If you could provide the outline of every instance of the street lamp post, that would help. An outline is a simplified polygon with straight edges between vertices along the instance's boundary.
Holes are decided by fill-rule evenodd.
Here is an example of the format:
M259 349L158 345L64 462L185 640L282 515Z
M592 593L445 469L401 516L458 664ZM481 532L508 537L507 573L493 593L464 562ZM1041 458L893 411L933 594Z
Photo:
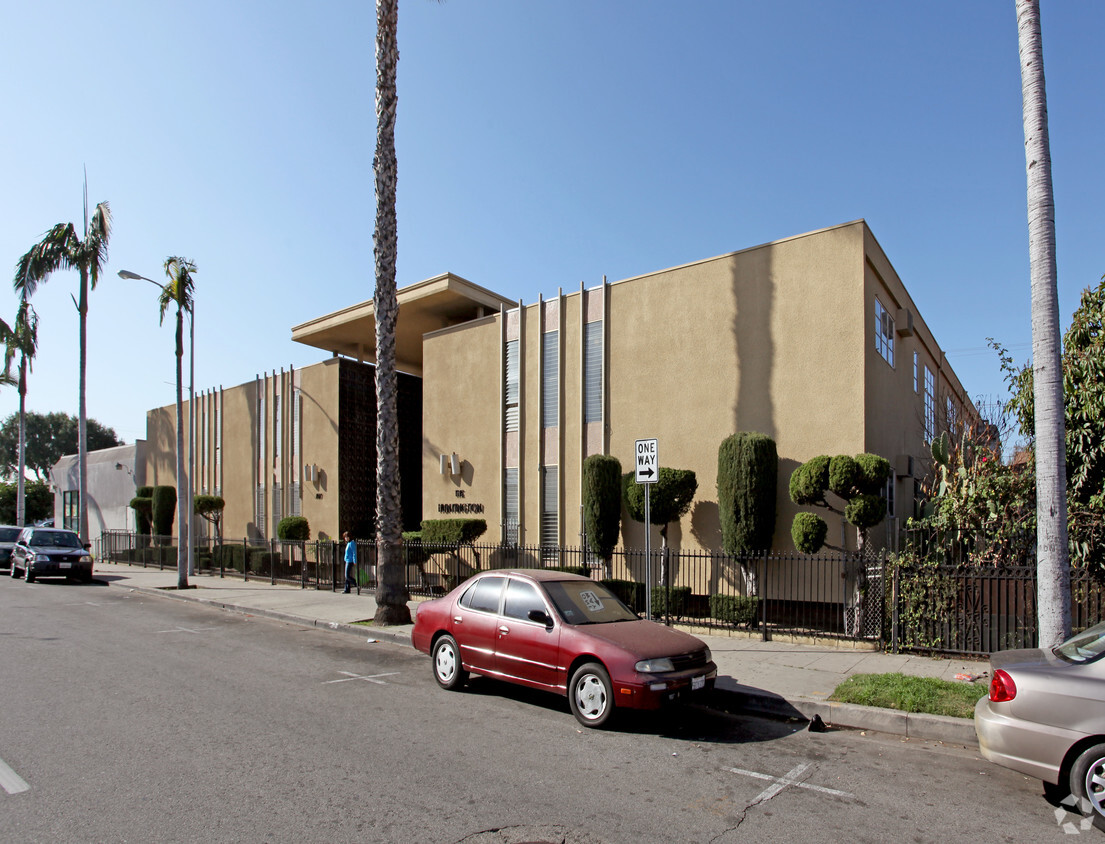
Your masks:
M192 307L189 312L189 325L190 329L189 344L190 365L189 370L189 411L188 452L189 464L194 463L194 439L195 417L194 386L194 320L195 302L193 297ZM187 506L188 518L186 539L187 545L188 571L189 576L194 576L195 572L194 553L194 505ZM162 289L163 285L154 280L127 270L120 270L118 274L120 278L131 280L144 280ZM189 481L192 472L186 472L184 480L193 497L195 493Z

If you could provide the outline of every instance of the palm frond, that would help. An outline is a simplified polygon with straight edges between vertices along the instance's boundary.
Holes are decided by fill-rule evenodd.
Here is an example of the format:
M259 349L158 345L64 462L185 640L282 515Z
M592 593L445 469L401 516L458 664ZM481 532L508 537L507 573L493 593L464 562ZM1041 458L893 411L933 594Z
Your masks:
M90 276L91 288L95 289L100 274L108 258L108 243L110 238L112 219L108 202L104 201L96 205L82 248L83 253Z
M13 285L15 291L25 298L33 295L39 284L43 282L55 271L62 268L74 268L78 266L77 258L81 244L71 223L65 224L59 223L49 230L38 243L33 246L17 262Z

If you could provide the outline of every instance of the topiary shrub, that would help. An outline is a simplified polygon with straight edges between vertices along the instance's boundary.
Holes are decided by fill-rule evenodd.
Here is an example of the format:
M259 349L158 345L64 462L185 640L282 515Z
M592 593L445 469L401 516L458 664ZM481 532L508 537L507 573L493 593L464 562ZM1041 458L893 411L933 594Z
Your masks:
M617 544L620 528L621 506L621 464L617 458L606 455L591 455L583 462L583 506L585 533L588 544L603 561L609 561Z
M310 539L310 529L308 520L302 516L289 516L280 520L277 526L277 539L291 541L305 541Z
M789 490L791 500L795 503L801 505L817 504L822 500L823 492L828 486L828 475L831 458L826 455L820 455L799 466L792 474L790 481Z
M736 555L771 549L775 529L778 459L776 444L770 437L759 433L737 433L725 439L719 447L717 490L723 549L728 553Z
M855 459L846 455L837 455L832 458L829 465L829 476L828 489L842 498L849 499L857 492L857 484L860 474L859 467Z
M884 458L874 454L864 453L856 456L857 473L856 486L860 494L879 496L883 494L886 484L891 472L890 463Z
M429 519L422 521L421 526L422 543L427 546L443 545L470 544L485 533L487 529L486 519Z
M149 535L151 531L152 521L152 496L136 496L130 500L129 506L135 512L136 533L140 535Z
M155 534L159 536L171 536L176 513L177 496L175 487L166 485L160 485L153 488L151 509L152 517L152 526Z
M827 533L828 527L824 519L813 513L803 512L797 514L793 520L791 534L796 549L803 553L814 554L823 546Z
M755 597L735 595L710 595L710 608L711 616L717 621L734 625L741 625L750 626L758 620L758 611L759 599Z

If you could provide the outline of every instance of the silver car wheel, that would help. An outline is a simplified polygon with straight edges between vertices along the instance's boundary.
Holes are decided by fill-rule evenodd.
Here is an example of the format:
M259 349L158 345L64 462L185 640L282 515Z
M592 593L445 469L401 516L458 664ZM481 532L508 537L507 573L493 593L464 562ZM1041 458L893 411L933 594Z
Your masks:
M432 654L434 678L443 689L454 690L463 685L467 678L467 672L463 669L456 640L452 636L443 635L435 643Z
M602 666L596 663L590 663L582 666L575 672L571 680L569 697L572 711L578 721L589 727L602 726L611 716L613 709L612 693L608 674Z
M1070 782L1071 793L1082 803L1088 803L1088 807L1093 814L1098 825L1105 821L1105 744L1100 744L1089 748L1078 757L1071 769Z

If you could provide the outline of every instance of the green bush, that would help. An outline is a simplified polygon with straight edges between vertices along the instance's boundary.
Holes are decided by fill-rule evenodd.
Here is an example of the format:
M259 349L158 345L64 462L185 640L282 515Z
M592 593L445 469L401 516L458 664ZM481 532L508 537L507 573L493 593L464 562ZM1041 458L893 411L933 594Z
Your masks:
M829 486L829 466L832 459L824 454L811 459L797 468L792 474L789 486L790 497L793 502L800 505L809 505L819 503L822 499L824 490Z
M717 486L722 545L725 551L734 555L771 549L775 529L778 464L777 448L774 440L763 434L741 432L726 438L719 447Z
M862 531L866 530L881 522L886 513L887 504L886 499L878 495L868 494L858 494L847 503L845 510L845 516L850 523Z
M827 524L818 514L802 512L795 515L792 525L792 539L797 550L807 554L813 554L820 550L824 543L828 528Z
M154 533L160 536L168 536L172 535L177 499L175 486L160 485L153 488L152 503L152 522Z
M869 495L882 495L886 487L886 482L890 476L891 468L889 461L878 455L867 453L856 455L857 476L856 483L859 493Z
M846 455L837 455L832 458L829 465L829 479L828 488L837 495L845 499L849 499L857 492L857 485L860 475L860 469L855 459Z
M574 574L587 577L590 576L590 569L586 566L558 566L554 567L547 567L547 570L553 571L557 571Z
M679 618L686 617L692 587L686 586L671 587L667 589L661 586L652 587L652 610L654 615L668 615Z
M617 458L606 455L591 455L585 459L583 466L583 507L586 539L589 545L600 558L609 560L618 541L621 513L621 465Z
M634 612L642 612L645 608L645 585L631 580L612 579L602 579L601 583L605 586Z
M151 533L152 521L152 496L136 496L130 500L129 506L135 512L136 533L143 535L147 535Z
M470 544L485 533L487 529L486 519L428 519L422 521L421 526L422 541L426 546L443 545Z
M750 626L758 620L759 598L750 596L728 595L710 595L710 615L717 621L730 624Z
M289 516L280 520L277 526L277 539L292 541L305 541L310 539L310 529L308 520L302 516Z

